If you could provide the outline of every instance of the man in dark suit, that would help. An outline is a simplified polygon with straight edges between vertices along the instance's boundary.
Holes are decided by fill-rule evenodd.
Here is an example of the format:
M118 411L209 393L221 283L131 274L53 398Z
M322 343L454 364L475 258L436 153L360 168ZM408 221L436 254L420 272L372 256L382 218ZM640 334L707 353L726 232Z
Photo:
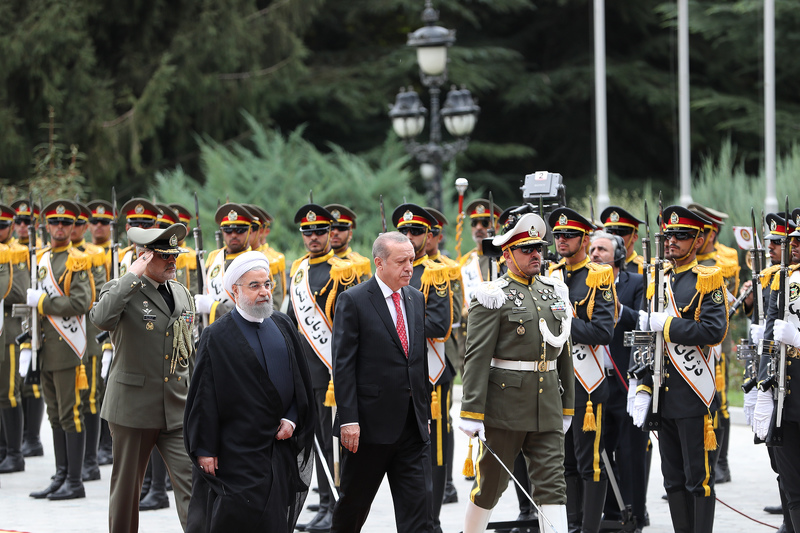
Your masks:
M648 449L649 433L636 428L627 410L628 399L634 398L638 381L632 376L629 388L627 372L631 365L630 356L631 348L624 346L624 332L637 329L641 309L644 304L644 286L643 275L635 273L636 264L628 262L626 271L626 250L623 238L605 231L596 231L591 239L590 256L594 263L612 265L618 301L618 320L615 325L614 335L604 362L609 385L609 393L605 413L605 443L625 504L630 505L639 527L645 524L645 504L647 479L649 472ZM620 519L619 505L613 494L606 494L605 519Z
M425 344L425 336L442 337L446 332L428 332L425 328L425 307L423 294L408 286L413 272L414 248L408 237L396 232L381 234L373 245L376 277L341 294L337 302L333 331L333 378L338 412L334 430L345 449L342 461L340 497L334 509L332 532L359 532L366 520L372 501L386 473L390 479L398 531L432 532L431 508L427 497L431 489L431 474L429 428L430 414L430 389Z

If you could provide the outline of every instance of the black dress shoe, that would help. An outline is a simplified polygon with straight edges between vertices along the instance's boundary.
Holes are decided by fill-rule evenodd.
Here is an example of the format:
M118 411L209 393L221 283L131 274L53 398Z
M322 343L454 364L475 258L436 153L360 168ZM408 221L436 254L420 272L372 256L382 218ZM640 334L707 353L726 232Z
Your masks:
M729 468L718 468L715 472L715 483L718 484L726 483L731 481L731 476Z
M25 462L22 454L18 451L14 454L8 454L2 462L0 462L0 474L8 473L21 472L25 470Z
M320 505L318 504L310 504L306 506L306 508L307 510L313 512L318 512L320 509Z
M320 520L306 528L306 531L310 533L326 533L330 531L332 524L332 511L327 511Z
M295 527L296 530L301 531L308 531L310 526L311 528L315 525L321 520L322 520L327 513L327 509L320 509L317 513L308 523L304 524L297 524Z
M445 487L443 498L443 504L458 503L458 495L456 489L452 483L447 483Z
M23 457L43 456L43 447L40 441L29 441L25 440L22 445L21 450Z
M538 513L534 510L526 513L520 513L516 519L516 521L534 521L538 520ZM517 527L512 529L510 533L533 533L538 531L538 527L532 526L527 526L523 527Z
M787 528L785 523L784 523L778 528L777 533L787 533Z
M139 503L139 510L142 511L156 510L160 509L169 508L170 504L168 495L164 492L150 491Z
M47 495L47 499L55 501L74 499L85 498L85 490L82 482L73 482L67 479L58 490Z
M783 514L783 510L781 505L776 505L778 506L768 506L764 507L763 511L769 514Z
M84 467L82 471L82 481L86 482L90 481L101 480L101 475L99 467L96 465L89 467L87 467L84 463Z

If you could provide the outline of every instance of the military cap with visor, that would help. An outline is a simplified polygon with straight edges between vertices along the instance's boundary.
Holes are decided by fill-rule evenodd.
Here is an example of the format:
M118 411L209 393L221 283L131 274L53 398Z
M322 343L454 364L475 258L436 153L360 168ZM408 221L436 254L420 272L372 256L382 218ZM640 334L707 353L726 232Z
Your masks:
M705 231L710 229L719 232L720 228L724 225L724 221L728 218L728 214L704 206L696 203L689 203L688 209L698 214L707 220L708 222L705 226Z
M549 216L548 221L554 235L564 234L569 235L578 236L578 232L584 234L588 234L594 231L595 227L589 220L574 210L566 207L558 207Z
M156 224L158 216L160 212L157 206L151 202L143 198L133 198L124 204L120 210L120 214L124 217L127 223L131 225L142 224L152 227Z
M80 208L80 212L76 220L76 224L83 225L87 224L91 215L91 212L87 205L81 202L76 201L75 204Z
M176 203L171 203L167 205L177 214L179 222L184 223L188 228L191 224L192 214L187 208L180 204Z
M430 207L423 208L427 211L435 218L436 222L431 230L434 235L438 235L441 232L444 225L448 224L448 220L442 212L434 208Z
M265 225L265 224L269 225L271 221L271 217L261 208L254 204L242 204L253 216L252 225L259 228Z
M489 218L491 214L490 202L487 199L479 198L470 202L465 209L465 213L470 219L481 218ZM502 212L501 208L495 204L494 207L494 217L498 219Z
M156 228L148 229L132 227L127 232L128 240L136 245L153 251L160 254L171 254L175 255L188 252L189 251L178 246L178 243L183 241L186 237L187 231L186 227L181 223L177 223L165 228Z
M794 222L795 230L790 233L789 236L795 238L800 237L800 207L793 210L790 222Z
M0 228L5 228L9 227L14 219L15 215L15 211L12 207L5 204L0 203Z
M310 203L299 208L294 217L294 222L300 225L300 231L309 230L329 230L330 226L334 219L333 215L326 209L322 206L317 204Z
M18 223L24 221L31 225L34 219L40 216L40 207L35 203L31 206L30 200L25 199L21 199L13 202L10 206L14 212L14 221Z
M65 199L59 199L51 202L42 209L47 223L51 224L59 222L66 222L73 225L81 213L81 208L73 201Z
M219 207L215 214L215 222L221 227L242 227L249 228L252 223L254 216L248 209L241 204L231 203L226 203Z
M177 212L168 205L159 203L155 206L159 208L159 214L157 218L157 223L158 227L164 229L174 224L181 222Z
M786 215L783 211L778 213L768 213L765 218L768 231L765 237L765 240L778 241L784 238L787 234L792 232L796 225L791 218L787 222Z
M332 223L332 227L341 226L343 230L347 229L343 226L348 226L348 229L356 229L356 214L349 208L341 204L327 204L325 207L331 214L334 220Z
M90 211L89 222L93 224L99 223L103 221L107 221L110 223L113 219L113 206L108 202L104 200L92 200L87 205Z
M406 203L397 207L391 216L392 224L398 229L405 227L424 229L428 230L436 225L436 218L418 204Z
M635 231L644 221L639 219L623 208L616 206L609 206L601 212L600 219L605 229L614 229Z
M544 221L539 215L532 213L527 213L519 217L513 227L503 235L495 236L492 240L493 245L500 248L504 251L511 248L523 247L536 245L547 244L545 238L547 231L547 227Z

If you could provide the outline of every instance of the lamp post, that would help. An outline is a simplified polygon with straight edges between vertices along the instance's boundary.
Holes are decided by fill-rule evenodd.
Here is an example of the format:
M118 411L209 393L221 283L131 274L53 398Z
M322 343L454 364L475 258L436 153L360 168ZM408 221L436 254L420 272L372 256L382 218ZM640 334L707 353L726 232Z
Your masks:
M441 186L442 166L467 148L470 135L474 128L480 108L475 103L469 91L465 88L458 89L453 84L445 99L444 105L440 107L441 87L447 82L447 48L455 42L455 31L436 25L439 17L430 0L426 0L422 18L425 26L408 35L407 45L416 48L421 82L428 90L430 95L430 129L428 143L420 143L414 139L424 130L426 110L418 95L411 86L406 89L401 88L389 113L395 133L404 141L406 150L420 163L420 172L427 185L430 206L442 211L442 199ZM453 142L442 142L441 122L454 138Z

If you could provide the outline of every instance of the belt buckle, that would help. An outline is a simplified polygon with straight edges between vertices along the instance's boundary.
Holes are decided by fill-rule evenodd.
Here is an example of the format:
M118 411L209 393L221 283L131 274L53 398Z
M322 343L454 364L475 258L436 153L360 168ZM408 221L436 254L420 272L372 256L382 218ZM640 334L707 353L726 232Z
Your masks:
M547 361L545 360L543 360L539 362L538 367L538 371L541 372L545 372L547 369Z

